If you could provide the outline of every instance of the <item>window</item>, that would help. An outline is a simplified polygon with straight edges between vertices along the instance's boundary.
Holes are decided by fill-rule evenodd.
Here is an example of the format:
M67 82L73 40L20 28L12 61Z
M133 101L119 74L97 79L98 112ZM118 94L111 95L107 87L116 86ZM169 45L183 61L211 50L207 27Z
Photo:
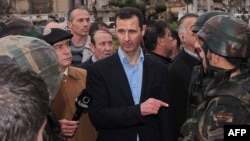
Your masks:
M45 13L49 13L53 12L53 5L52 0L31 0L31 5L30 3L31 7L31 10L32 14L38 14Z
M218 3L222 3L222 0L214 0L214 2Z

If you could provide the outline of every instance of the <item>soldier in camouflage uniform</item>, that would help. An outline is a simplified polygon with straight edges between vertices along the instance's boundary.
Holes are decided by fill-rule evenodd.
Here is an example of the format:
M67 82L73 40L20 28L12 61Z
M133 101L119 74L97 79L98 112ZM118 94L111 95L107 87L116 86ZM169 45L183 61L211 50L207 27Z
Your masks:
M202 101L204 97L203 95L204 91L212 77L213 77L213 72L205 68L204 69L202 64L201 64L194 67L192 73L189 85L189 87L188 91L189 91L187 107L187 118L194 116L194 112L197 107ZM218 15L228 15L230 14L220 11L209 11L211 12L206 12L199 16L196 21L192 28L192 32L195 33L197 33L205 23L207 21L212 17ZM196 50L201 59L202 57L202 61L205 61L204 54L204 50L203 52L202 47L199 43L198 36L195 45Z
M215 141L223 140L224 134L223 124L250 124L250 94L249 96L250 88L250 73L249 69L243 66L245 59L249 57L249 46L250 38L248 25L244 21L228 15L219 15L213 17L207 21L198 33L199 38L203 45L206 60L202 66L207 66L207 69L215 71L215 75L208 85L204 94L204 101L198 106L194 117L187 120L181 130L184 137L180 140L187 141L191 140L194 141Z
M59 64L56 53L52 47L44 41L40 39L32 37L15 35L10 35L5 37L0 38L0 61L7 62L13 62L19 64L20 66L24 66L29 68L37 73L44 80L47 85L50 92L50 103L56 95L60 85L61 84L62 74L59 69ZM44 141L59 141L60 137L57 136L60 130L60 125L57 119L56 120L51 112L47 115L47 124L45 128L44 135ZM35 116L34 114L29 116Z
M50 97L50 101L52 101L56 94L59 88L61 81L60 81L62 78L62 74L60 73L58 60L54 50L51 46L44 41L40 39L32 37L15 35L9 35L0 39L0 61L9 61L14 62L22 66L25 66L29 68L37 73L41 76L48 86L51 93Z
M28 67L40 75L48 86L49 90L51 91L50 102L54 99L60 86L62 78L62 73L60 72L58 58L53 47L44 41L37 38L43 38L43 31L41 28L35 27L32 23L14 15L7 15L5 16L0 16L0 39L0 56L0 61L11 61L16 63L22 66L26 66ZM60 123L51 111L47 116L47 123L44 132L44 137L43 141L59 141L62 139L58 134L60 131ZM23 35L21 36L15 36L17 35ZM25 37L29 35L31 37Z

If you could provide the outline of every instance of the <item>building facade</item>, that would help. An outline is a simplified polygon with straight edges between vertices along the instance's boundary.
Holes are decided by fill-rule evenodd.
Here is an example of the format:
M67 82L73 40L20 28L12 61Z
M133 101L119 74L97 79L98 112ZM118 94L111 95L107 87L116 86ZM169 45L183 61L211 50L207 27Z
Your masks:
M86 6L89 10L91 17L92 22L96 20L101 20L105 22L109 22L114 20L114 16L117 8L108 5L109 0L0 0L1 3L6 3L12 5L12 9L13 13L18 14L26 18L27 18L27 15L31 15L28 19L32 20L37 17L37 15L43 19L47 17L51 13L55 13L59 15L59 17L66 17L66 14L69 9L75 6ZM155 3L162 3L166 5L167 11L158 15L158 19L164 19L168 18L169 14L176 16L181 12L184 14L191 12L200 12L207 11L208 7L212 10L223 10L232 13L250 13L250 0L192 0L197 2L197 11L194 10L195 6L192 4L187 4L182 0L150 0L151 4L147 6L148 13L153 11ZM137 2L141 2L144 0L137 0Z

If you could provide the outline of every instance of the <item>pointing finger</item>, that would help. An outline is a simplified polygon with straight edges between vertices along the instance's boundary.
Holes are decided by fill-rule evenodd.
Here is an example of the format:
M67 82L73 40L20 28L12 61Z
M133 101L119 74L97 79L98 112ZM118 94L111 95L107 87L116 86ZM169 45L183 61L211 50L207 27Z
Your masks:
M160 100L157 100L157 101L160 105L161 106L165 107L169 107L169 104Z

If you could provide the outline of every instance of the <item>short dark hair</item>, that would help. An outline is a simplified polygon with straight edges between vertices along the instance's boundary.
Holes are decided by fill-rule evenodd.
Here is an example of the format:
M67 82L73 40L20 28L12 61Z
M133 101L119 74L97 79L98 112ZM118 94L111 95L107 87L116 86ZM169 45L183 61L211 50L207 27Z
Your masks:
M0 62L0 114L1 112L0 121L0 136L1 140L24 141L34 141L37 137L39 130L42 126L46 119L46 116L49 111L49 92L47 86L40 76L31 70L25 67L22 67L16 64L9 62Z
M104 30L99 30L101 29L97 30L93 33L91 35L90 33L90 38L91 44L92 42L95 46L96 43L95 38L94 38L96 34L101 33L105 33L110 34L111 38L112 36L113 35L109 32Z
M172 38L176 40L177 42L177 47L180 48L181 42L177 31L172 29L171 30L170 29Z
M203 40L203 47L205 47L211 52L218 55L219 56L220 56L226 59L226 61L227 61L231 64L236 67L240 67L241 64L245 61L246 61L246 59L238 57L230 57L221 55L213 51L207 47L207 43Z
M93 34L94 32L100 29L102 28L100 27L104 27L109 28L107 24L101 21L95 21L95 22L91 24L89 32L89 35Z
M73 17L72 16L73 11L77 9L82 10L86 10L88 13L88 11L87 7L83 6L77 6L79 7L75 7L71 9L67 12L67 20L70 21L71 21Z
M166 33L165 28L169 29L169 28L166 22L161 20L159 21L151 21L146 24L146 28L144 36L143 36L145 47L147 50L152 51L156 48L157 42L157 38L160 37L164 37Z
M143 19L143 15L141 11L137 8L133 7L124 7L122 8L116 13L115 18L115 24L116 26L116 22L117 18L124 19L128 19L132 17L132 16L136 16L137 17L139 21L139 25L141 28L142 30L144 21Z

